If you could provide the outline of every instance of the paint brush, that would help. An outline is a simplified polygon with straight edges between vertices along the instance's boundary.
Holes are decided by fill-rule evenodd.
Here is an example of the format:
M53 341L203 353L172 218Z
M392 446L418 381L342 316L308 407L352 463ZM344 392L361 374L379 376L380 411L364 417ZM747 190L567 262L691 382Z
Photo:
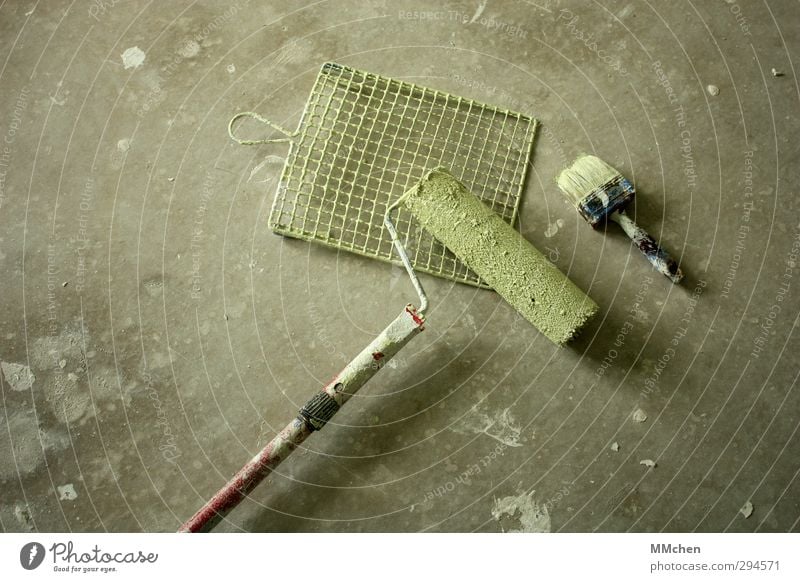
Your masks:
M676 261L662 248L656 240L640 227L625 213L625 207L633 200L635 193L633 185L614 168L596 156L582 155L568 168L562 171L557 180L558 186L575 206L584 219L596 229L606 220L611 220L619 225L647 258L655 269L677 284L681 281L683 275Z

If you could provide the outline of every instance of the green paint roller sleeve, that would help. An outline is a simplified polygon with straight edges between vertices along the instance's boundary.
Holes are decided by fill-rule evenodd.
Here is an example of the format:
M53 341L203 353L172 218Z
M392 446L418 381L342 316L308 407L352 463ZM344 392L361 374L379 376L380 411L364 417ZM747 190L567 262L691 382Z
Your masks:
M555 344L564 345L598 310L598 306L539 252L536 248L464 186L446 170L439 168L426 174L419 183L404 193L401 201L427 230L487 283L523 316Z

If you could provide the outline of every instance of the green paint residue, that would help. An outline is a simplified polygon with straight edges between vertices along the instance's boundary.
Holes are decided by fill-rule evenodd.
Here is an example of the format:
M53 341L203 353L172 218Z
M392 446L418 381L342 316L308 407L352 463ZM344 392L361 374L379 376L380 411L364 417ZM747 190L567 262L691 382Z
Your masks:
M403 195L402 201L426 229L487 283L522 315L552 341L560 345L565 344L600 308L542 255L536 248L445 170L438 169L430 172L416 185Z

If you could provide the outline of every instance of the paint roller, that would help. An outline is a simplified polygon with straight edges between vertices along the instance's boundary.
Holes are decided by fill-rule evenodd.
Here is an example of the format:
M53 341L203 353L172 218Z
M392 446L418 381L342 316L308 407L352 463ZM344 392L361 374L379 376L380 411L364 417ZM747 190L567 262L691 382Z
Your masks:
M206 532L211 530L312 433L322 429L351 397L409 341L422 330L428 301L390 217L400 204L404 204L426 229L490 285L548 338L559 345L566 343L598 310L598 306L556 268L532 245L444 169L436 169L426 174L422 180L387 209L384 222L399 256L420 299L419 308L408 304L398 317L329 383L303 406L296 417L188 520L180 527L179 532Z
M444 168L437 168L427 173L420 182L405 192L395 205L404 204L423 227L475 272L502 297L550 340L561 346L571 339L585 323L597 313L599 307L519 233L471 192Z

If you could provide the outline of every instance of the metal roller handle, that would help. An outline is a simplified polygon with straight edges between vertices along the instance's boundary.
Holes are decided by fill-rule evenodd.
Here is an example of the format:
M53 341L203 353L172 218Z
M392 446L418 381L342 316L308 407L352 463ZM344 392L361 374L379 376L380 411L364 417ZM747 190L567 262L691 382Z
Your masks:
M320 392L316 394L300 409L299 414L177 531L185 533L209 532L234 508L272 471L296 449L312 432L322 429L345 403L412 338L423 329L425 316L410 304Z

